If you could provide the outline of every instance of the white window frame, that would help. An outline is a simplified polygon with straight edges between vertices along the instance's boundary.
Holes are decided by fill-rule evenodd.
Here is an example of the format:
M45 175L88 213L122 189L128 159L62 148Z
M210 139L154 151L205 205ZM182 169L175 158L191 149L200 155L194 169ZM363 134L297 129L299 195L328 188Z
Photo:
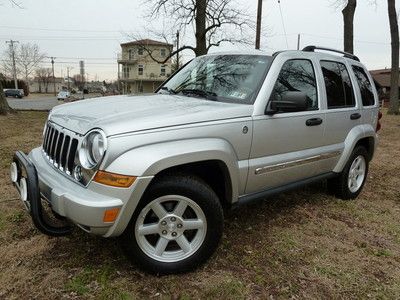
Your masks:
M144 66L145 65L141 64L139 65L138 66L138 75L141 76L144 74Z

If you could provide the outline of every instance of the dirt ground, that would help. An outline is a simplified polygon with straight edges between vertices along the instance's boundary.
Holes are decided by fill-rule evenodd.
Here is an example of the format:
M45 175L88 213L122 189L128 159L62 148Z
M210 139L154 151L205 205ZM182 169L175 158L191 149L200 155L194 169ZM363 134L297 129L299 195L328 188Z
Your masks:
M352 299L400 299L400 118L384 115L379 148L371 165L367 184L357 201L340 201L326 194L326 183L320 183L280 195L227 214L223 239L216 253L207 264L194 272L182 275L157 277L145 274L129 264L120 251L116 239L104 239L88 235L76 229L71 236L62 238L50 238L39 233L33 226L9 180L8 170L13 152L18 149L27 151L40 144L46 113L36 112L23 112L13 116L0 118L0 299L56 299L60 298L121 299L151 298L174 299L208 298L229 299L257 298L262 299L292 298L297 299L313 298Z

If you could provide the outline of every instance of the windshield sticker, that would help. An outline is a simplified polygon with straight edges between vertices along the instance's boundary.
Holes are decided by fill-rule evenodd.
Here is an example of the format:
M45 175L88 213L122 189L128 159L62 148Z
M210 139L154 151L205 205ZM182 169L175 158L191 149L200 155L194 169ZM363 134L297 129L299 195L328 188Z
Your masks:
M229 95L229 96L234 98L245 99L247 97L247 93L245 93L238 91L232 91Z

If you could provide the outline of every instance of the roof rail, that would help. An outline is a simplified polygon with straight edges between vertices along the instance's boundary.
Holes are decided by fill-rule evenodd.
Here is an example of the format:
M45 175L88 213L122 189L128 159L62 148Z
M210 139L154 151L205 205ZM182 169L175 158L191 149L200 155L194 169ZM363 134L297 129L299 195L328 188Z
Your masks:
M344 57L352 59L358 61L360 61L360 59L356 56L350 53L345 52L338 50L329 48L314 46L306 46L306 47L302 49L302 51L309 52L315 52L315 50L320 50L332 52L338 53L343 55Z

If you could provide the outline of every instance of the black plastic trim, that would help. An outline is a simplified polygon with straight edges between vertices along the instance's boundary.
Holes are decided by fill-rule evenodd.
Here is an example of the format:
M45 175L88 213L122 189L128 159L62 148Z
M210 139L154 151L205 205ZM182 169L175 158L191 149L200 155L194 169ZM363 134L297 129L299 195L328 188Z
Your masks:
M359 62L360 60L358 57L350 53L334 49L330 48L315 46L309 45L311 46L306 46L306 47L302 49L302 51L307 52L315 52L315 50L320 50L332 52L342 54L344 57L352 59Z
M33 222L37 229L43 233L50 236L64 236L70 234L72 230L71 226L56 227L52 226L45 221L42 211L43 209L42 205L37 172L35 167L29 159L26 154L21 151L17 151L14 155L13 161L17 163L19 171L20 172L22 168L26 173L28 201L30 202L30 214ZM20 174L19 179L22 178Z
M302 180L274 188L267 189L263 191L245 195L241 196L236 203L233 204L232 208L236 208L245 205L262 200L267 197L284 192L286 192L303 186L308 184L337 176L338 174L333 172L329 172Z

